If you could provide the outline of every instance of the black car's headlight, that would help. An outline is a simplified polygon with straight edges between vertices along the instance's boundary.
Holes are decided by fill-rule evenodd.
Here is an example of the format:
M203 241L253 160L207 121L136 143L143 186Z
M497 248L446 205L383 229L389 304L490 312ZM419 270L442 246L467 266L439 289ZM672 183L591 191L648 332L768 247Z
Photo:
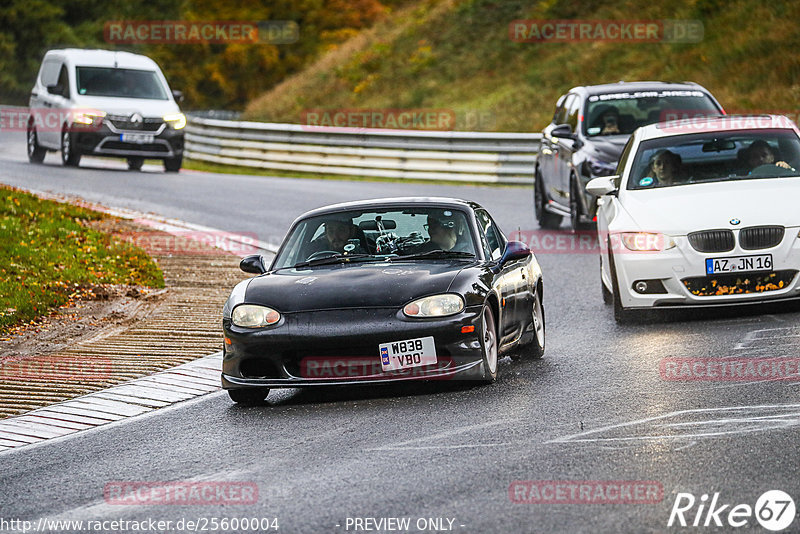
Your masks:
M406 305L403 309L405 315L411 317L419 318L432 317L441 317L455 314L461 312L464 308L464 302L461 296L454 294L441 294L426 297L415 300Z
M616 169L617 164L603 161L602 160L589 158L584 162L584 175L596 177L607 176L613 175Z
M259 305L243 304L234 308L232 314L232 321L234 325L249 328L259 328L273 325L279 321L281 316L279 312L271 308Z

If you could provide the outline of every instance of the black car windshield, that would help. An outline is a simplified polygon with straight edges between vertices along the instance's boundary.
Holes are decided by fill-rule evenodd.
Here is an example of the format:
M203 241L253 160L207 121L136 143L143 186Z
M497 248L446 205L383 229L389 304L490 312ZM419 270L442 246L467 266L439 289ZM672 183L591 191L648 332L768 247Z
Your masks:
M800 169L800 140L793 130L783 129L761 129L721 132L710 132L673 136L645 141L639 146L627 184L626 189L649 189L715 181L739 180L781 177L799 177L800 173L795 169Z
M129 69L105 67L84 67L78 66L76 70L76 80L79 95L131 98L163 100L168 100L167 93L155 71Z
M346 262L349 257L356 261L383 260L393 258L413 259L463 258L475 255L474 237L465 212L458 209L425 207L400 207L394 208L335 212L302 220L290 232L273 264L273 270L300 265L307 266Z
M588 137L624 134L629 135L638 127L654 123L701 116L719 116L721 112L710 97L705 92L694 90L664 90L659 91L620 92L598 95L590 95L587 100L583 123L584 133Z

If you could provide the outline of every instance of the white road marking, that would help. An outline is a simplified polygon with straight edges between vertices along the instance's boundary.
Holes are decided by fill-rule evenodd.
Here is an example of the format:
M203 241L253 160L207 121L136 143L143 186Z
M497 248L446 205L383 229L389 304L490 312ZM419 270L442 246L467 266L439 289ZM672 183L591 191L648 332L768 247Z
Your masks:
M790 404L788 405L761 405L683 410L637 420L610 425L580 433L566 436L547 441L544 443L607 442L687 439L730 435L800 426L800 404ZM735 428L704 432L700 431L680 434L649 434L614 437L587 437L623 428L666 420L672 417L681 417L722 413L726 415L722 418L696 422L695 426L705 425L711 427L730 425ZM727 416L729 412L742 412L759 410L788 411L784 413L768 413L762 416L753 415L738 418ZM656 428L690 426L692 422L680 422L674 423L667 422L655 426ZM755 429L747 426L751 423L756 423Z
M413 444L445 438L474 431L475 430L511 423L511 420L501 420L477 424L420 437L414 438L410 440L388 444L378 447L365 449L369 451L382 451L404 449L458 448L481 446L495 446L503 444L467 445L447 445L425 446L411 445Z

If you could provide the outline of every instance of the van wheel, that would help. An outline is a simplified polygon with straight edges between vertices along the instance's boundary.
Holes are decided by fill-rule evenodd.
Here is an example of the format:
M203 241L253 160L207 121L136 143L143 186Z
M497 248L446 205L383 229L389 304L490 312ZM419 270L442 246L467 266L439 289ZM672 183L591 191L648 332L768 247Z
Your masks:
M46 149L42 147L38 144L38 135L34 126L33 122L29 122L27 128L27 152L30 163L42 163L46 154Z
M74 138L70 131L65 127L61 135L61 156L63 165L73 167L77 167L79 164L81 159L81 155L74 143Z
M166 172L177 172L181 169L182 163L182 155L181 157L164 159L164 167Z
M128 169L134 171L140 171L142 167L144 162L144 158L140 157L130 157L127 161L128 165Z

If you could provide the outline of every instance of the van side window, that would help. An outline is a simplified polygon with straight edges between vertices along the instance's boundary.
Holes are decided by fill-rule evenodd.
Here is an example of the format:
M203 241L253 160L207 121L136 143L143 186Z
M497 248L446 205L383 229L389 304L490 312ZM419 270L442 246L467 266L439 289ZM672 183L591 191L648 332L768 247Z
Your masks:
M66 98L70 98L70 90L68 72L66 66L62 64L59 74L58 79L56 83L62 87L61 95Z
M42 68L40 77L42 85L46 87L57 83L59 71L59 62L51 60L44 62Z

